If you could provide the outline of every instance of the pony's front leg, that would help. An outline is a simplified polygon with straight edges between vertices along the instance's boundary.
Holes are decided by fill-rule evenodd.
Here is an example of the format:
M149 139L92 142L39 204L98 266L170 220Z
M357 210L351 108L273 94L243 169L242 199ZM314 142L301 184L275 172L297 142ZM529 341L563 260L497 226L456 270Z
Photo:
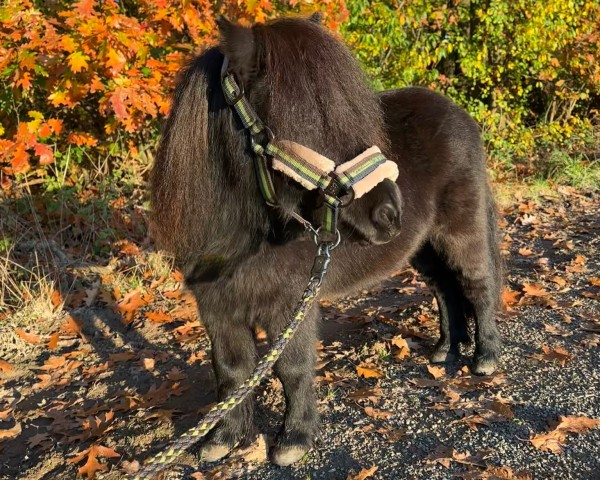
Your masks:
M284 423L279 433L271 457L273 463L282 466L287 466L301 459L312 446L318 431L319 423L313 384L316 360L317 322L320 315L318 306L313 305L307 313L303 322L283 352L275 366L275 373L282 382L286 403ZM274 341L289 320L290 311L266 321L265 326L270 339Z
M244 315L232 314L225 309L218 313L204 313L201 308L202 319L211 342L213 368L217 379L219 401L223 400L237 388L251 374L257 363L257 354L252 331ZM224 457L235 447L246 440L253 432L254 397L250 394L241 404L228 413L225 417L209 435L207 441L201 450L201 459L209 462L216 461ZM222 300L220 306L232 304Z

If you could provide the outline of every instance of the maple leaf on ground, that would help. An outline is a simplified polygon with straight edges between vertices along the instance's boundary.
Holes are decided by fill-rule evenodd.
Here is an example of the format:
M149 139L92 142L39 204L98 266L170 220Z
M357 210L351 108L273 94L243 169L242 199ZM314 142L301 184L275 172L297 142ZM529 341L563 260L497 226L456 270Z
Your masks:
M47 348L50 350L55 350L58 346L58 342L60 338L60 336L59 332L55 332L57 333L52 334L49 339L47 344Z
M560 287L564 287L567 285L567 281L561 277L557 276L554 276L549 279L549 280L556 284Z
M489 466L484 469L477 468L468 470L465 472L460 473L460 477L464 480L532 480L533 477L529 474L525 472L519 472L515 473L510 467L502 466Z
M37 344L41 343L41 338L37 335L33 333L26 332L25 330L21 329L15 329L15 333L22 339L28 343Z
M505 310L509 312L515 310L511 307L519 302L517 298L521 293L517 291L514 291L507 287L505 287L503 291L501 296L502 304Z
M144 294L139 290L135 290L130 292L124 297L114 306L114 310L122 315L123 322L126 324L130 324L133 320L135 314L139 308L148 304L153 300L153 296L150 294Z
M364 364L356 367L357 375L364 378L380 378L384 376L383 372L375 367L371 365Z
M446 372L444 367L440 367L429 365L427 367L428 372L436 379L436 380L446 375Z
M400 334L392 339L392 344L399 349L394 354L394 359L400 361L409 356L410 354L410 348L408 343L406 339L404 339Z
M175 320L173 316L169 314L162 311L159 311L155 312L149 312L145 313L145 317L152 322L157 323L170 323L174 321Z
M189 376L176 367L173 367L168 373L166 378L172 381L177 381L186 379Z
M384 411L370 407L365 407L364 411L369 417L377 419L386 419L390 418L393 414L393 412Z
M68 460L69 463L79 463L87 456L86 463L78 469L78 474L83 476L84 475L89 479L94 479L97 471L104 471L108 470L108 465L100 464L97 459L99 457L107 457L111 458L120 456L121 455L112 449L98 445L91 445L89 448L78 454L74 457Z
M531 284L527 283L523 285L523 291L526 296L533 297L542 297L550 294L544 289L542 285L538 284Z
M531 357L537 360L547 362L551 362L556 361L562 366L564 366L566 362L572 358L569 352L562 348L558 347L554 349L546 345L542 345L543 354L533 354Z
M12 365L8 362L6 360L0 359L0 372L6 373L7 372L13 369Z
M562 445L566 439L568 433L585 433L591 429L600 428L600 419L595 419L579 416L561 416L557 425L549 432L535 435L530 441L535 448L557 454L562 453Z
M366 480L366 479L371 477L377 472L378 468L377 466L373 465L368 469L362 468L360 472L359 473L355 475L353 474L349 474L346 479L347 480Z
M21 434L22 429L20 423L15 420L14 415L13 409L12 407L7 410L3 412L0 411L0 419L2 422L0 425L0 441L14 438Z
M81 322L77 319L71 315L68 315L65 320L65 323L61 326L61 331L67 335L74 336L78 336L84 341L82 342L88 343L88 339L83 332L83 328Z
M377 387L367 387L365 388L361 388L349 394L348 397L353 400L366 400L374 402L377 398L383 396L383 390Z
M27 440L27 443L31 449L41 445L46 442L51 441L51 439L48 433L37 433Z
M451 462L455 462L466 465L471 465L483 467L486 465L482 462L492 453L491 450L485 450L472 455L468 452L460 453L450 447L444 445L440 445L431 453L426 457L425 461L428 463L438 463L446 468L450 467Z

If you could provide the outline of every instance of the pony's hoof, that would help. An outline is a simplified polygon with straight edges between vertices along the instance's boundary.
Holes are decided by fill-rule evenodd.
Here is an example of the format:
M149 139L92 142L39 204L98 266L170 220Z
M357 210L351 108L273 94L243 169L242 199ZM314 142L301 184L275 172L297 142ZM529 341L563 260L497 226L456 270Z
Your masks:
M494 356L484 356L478 357L476 356L471 370L474 374L479 375L491 375L497 370L498 364L498 359Z
M216 444L210 443L204 446L203 445L200 455L200 460L208 462L215 462L227 456L232 449L233 448L229 446L224 444Z
M301 446L292 446L280 447L276 446L273 451L271 458L273 463L277 465L282 467L286 467L302 459L311 447Z
M436 349L433 353L430 358L430 363L446 363L455 362L459 360L460 355L458 352L445 350L446 349Z

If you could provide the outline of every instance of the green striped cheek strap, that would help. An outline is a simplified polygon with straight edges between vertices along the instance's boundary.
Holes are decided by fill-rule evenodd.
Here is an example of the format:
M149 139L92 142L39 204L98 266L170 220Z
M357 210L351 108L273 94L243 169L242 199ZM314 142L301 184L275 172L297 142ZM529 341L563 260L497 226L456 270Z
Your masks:
M378 147L372 146L353 159L336 166L333 161L303 145L287 140L275 140L270 130L263 124L246 98L243 89L237 82L233 73L227 70L228 63L225 57L221 74L223 91L226 102L234 108L245 128L250 134L251 146L255 154L255 164L259 187L268 205L277 205L277 199L273 185L270 170L278 171L292 179L308 190L318 189L322 194L325 206L320 228L326 234L337 234L337 213L342 204L340 197L348 195L354 200L360 198L386 179L395 181L399 174L397 165L385 158Z

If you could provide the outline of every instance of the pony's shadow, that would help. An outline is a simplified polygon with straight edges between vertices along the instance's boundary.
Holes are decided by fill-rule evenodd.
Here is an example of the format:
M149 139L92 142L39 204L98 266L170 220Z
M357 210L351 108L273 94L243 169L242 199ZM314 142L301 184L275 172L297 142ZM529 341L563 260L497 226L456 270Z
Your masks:
M176 416L171 425L162 429L177 436L197 422L204 408L216 400L215 384L208 361L196 362L191 369L178 342L157 342L130 325L109 305L97 302L85 307L64 308L65 314L70 316L80 329L80 339L61 341L55 350L36 348L28 363L42 366L50 357L69 355L85 347L95 356L93 366L108 364L108 368L97 378L91 377L84 380L80 375L69 384L32 388L36 381L31 377L24 383L22 378L8 378L3 384L4 389L25 390L16 407L19 416L29 420L21 421L22 430L19 436L2 444L3 472L13 478L22 478L28 469L39 466L40 457L55 452L64 454L73 451L73 445L78 452L102 439L94 436L73 442L67 434L57 434L49 428L54 420L39 413L40 409L57 402L68 408L76 405L81 412L97 407L96 416L112 409L112 401L125 391L141 396L162 383L170 370L175 368L187 374L181 394L170 396L166 402L155 408L173 410ZM39 278L53 279L60 296L66 299L73 292L73 285L85 288L99 282L97 271L106 269L110 256L89 251L82 259L73 258L77 241L90 245L85 232L98 227L84 224L83 212L110 211L110 203L101 197L81 204L68 192L64 192L68 217L77 219L71 223L53 220L63 213L57 205L62 199L61 195L49 196L45 193L17 200L0 198L0 215L3 237L12 246L6 257L15 267L15 275L33 271L29 262L35 260L35 273ZM129 447L144 430L143 422L133 422L135 428L113 429L110 434L119 452L130 458ZM134 352L137 357L143 354L151 357L156 354L163 358L150 369L144 368L136 357L130 362L113 362L114 354ZM145 233L115 227L111 232L111 241L127 240L142 243ZM58 466L46 472L42 478L59 478L64 472L63 461ZM49 435L43 444L32 447L28 444L35 435L40 433ZM168 335L177 324L161 327L160 335ZM15 323L15 328L27 328L31 320L25 324ZM18 355L18 351L9 346L6 352ZM64 318L57 319L56 328L60 328ZM137 413L135 409L123 415L130 416ZM116 413L115 420L122 418L123 413ZM137 223L143 223L143 218L136 218ZM133 223L123 218L124 225ZM31 216L36 220L29 224ZM151 451L157 450L152 443Z

